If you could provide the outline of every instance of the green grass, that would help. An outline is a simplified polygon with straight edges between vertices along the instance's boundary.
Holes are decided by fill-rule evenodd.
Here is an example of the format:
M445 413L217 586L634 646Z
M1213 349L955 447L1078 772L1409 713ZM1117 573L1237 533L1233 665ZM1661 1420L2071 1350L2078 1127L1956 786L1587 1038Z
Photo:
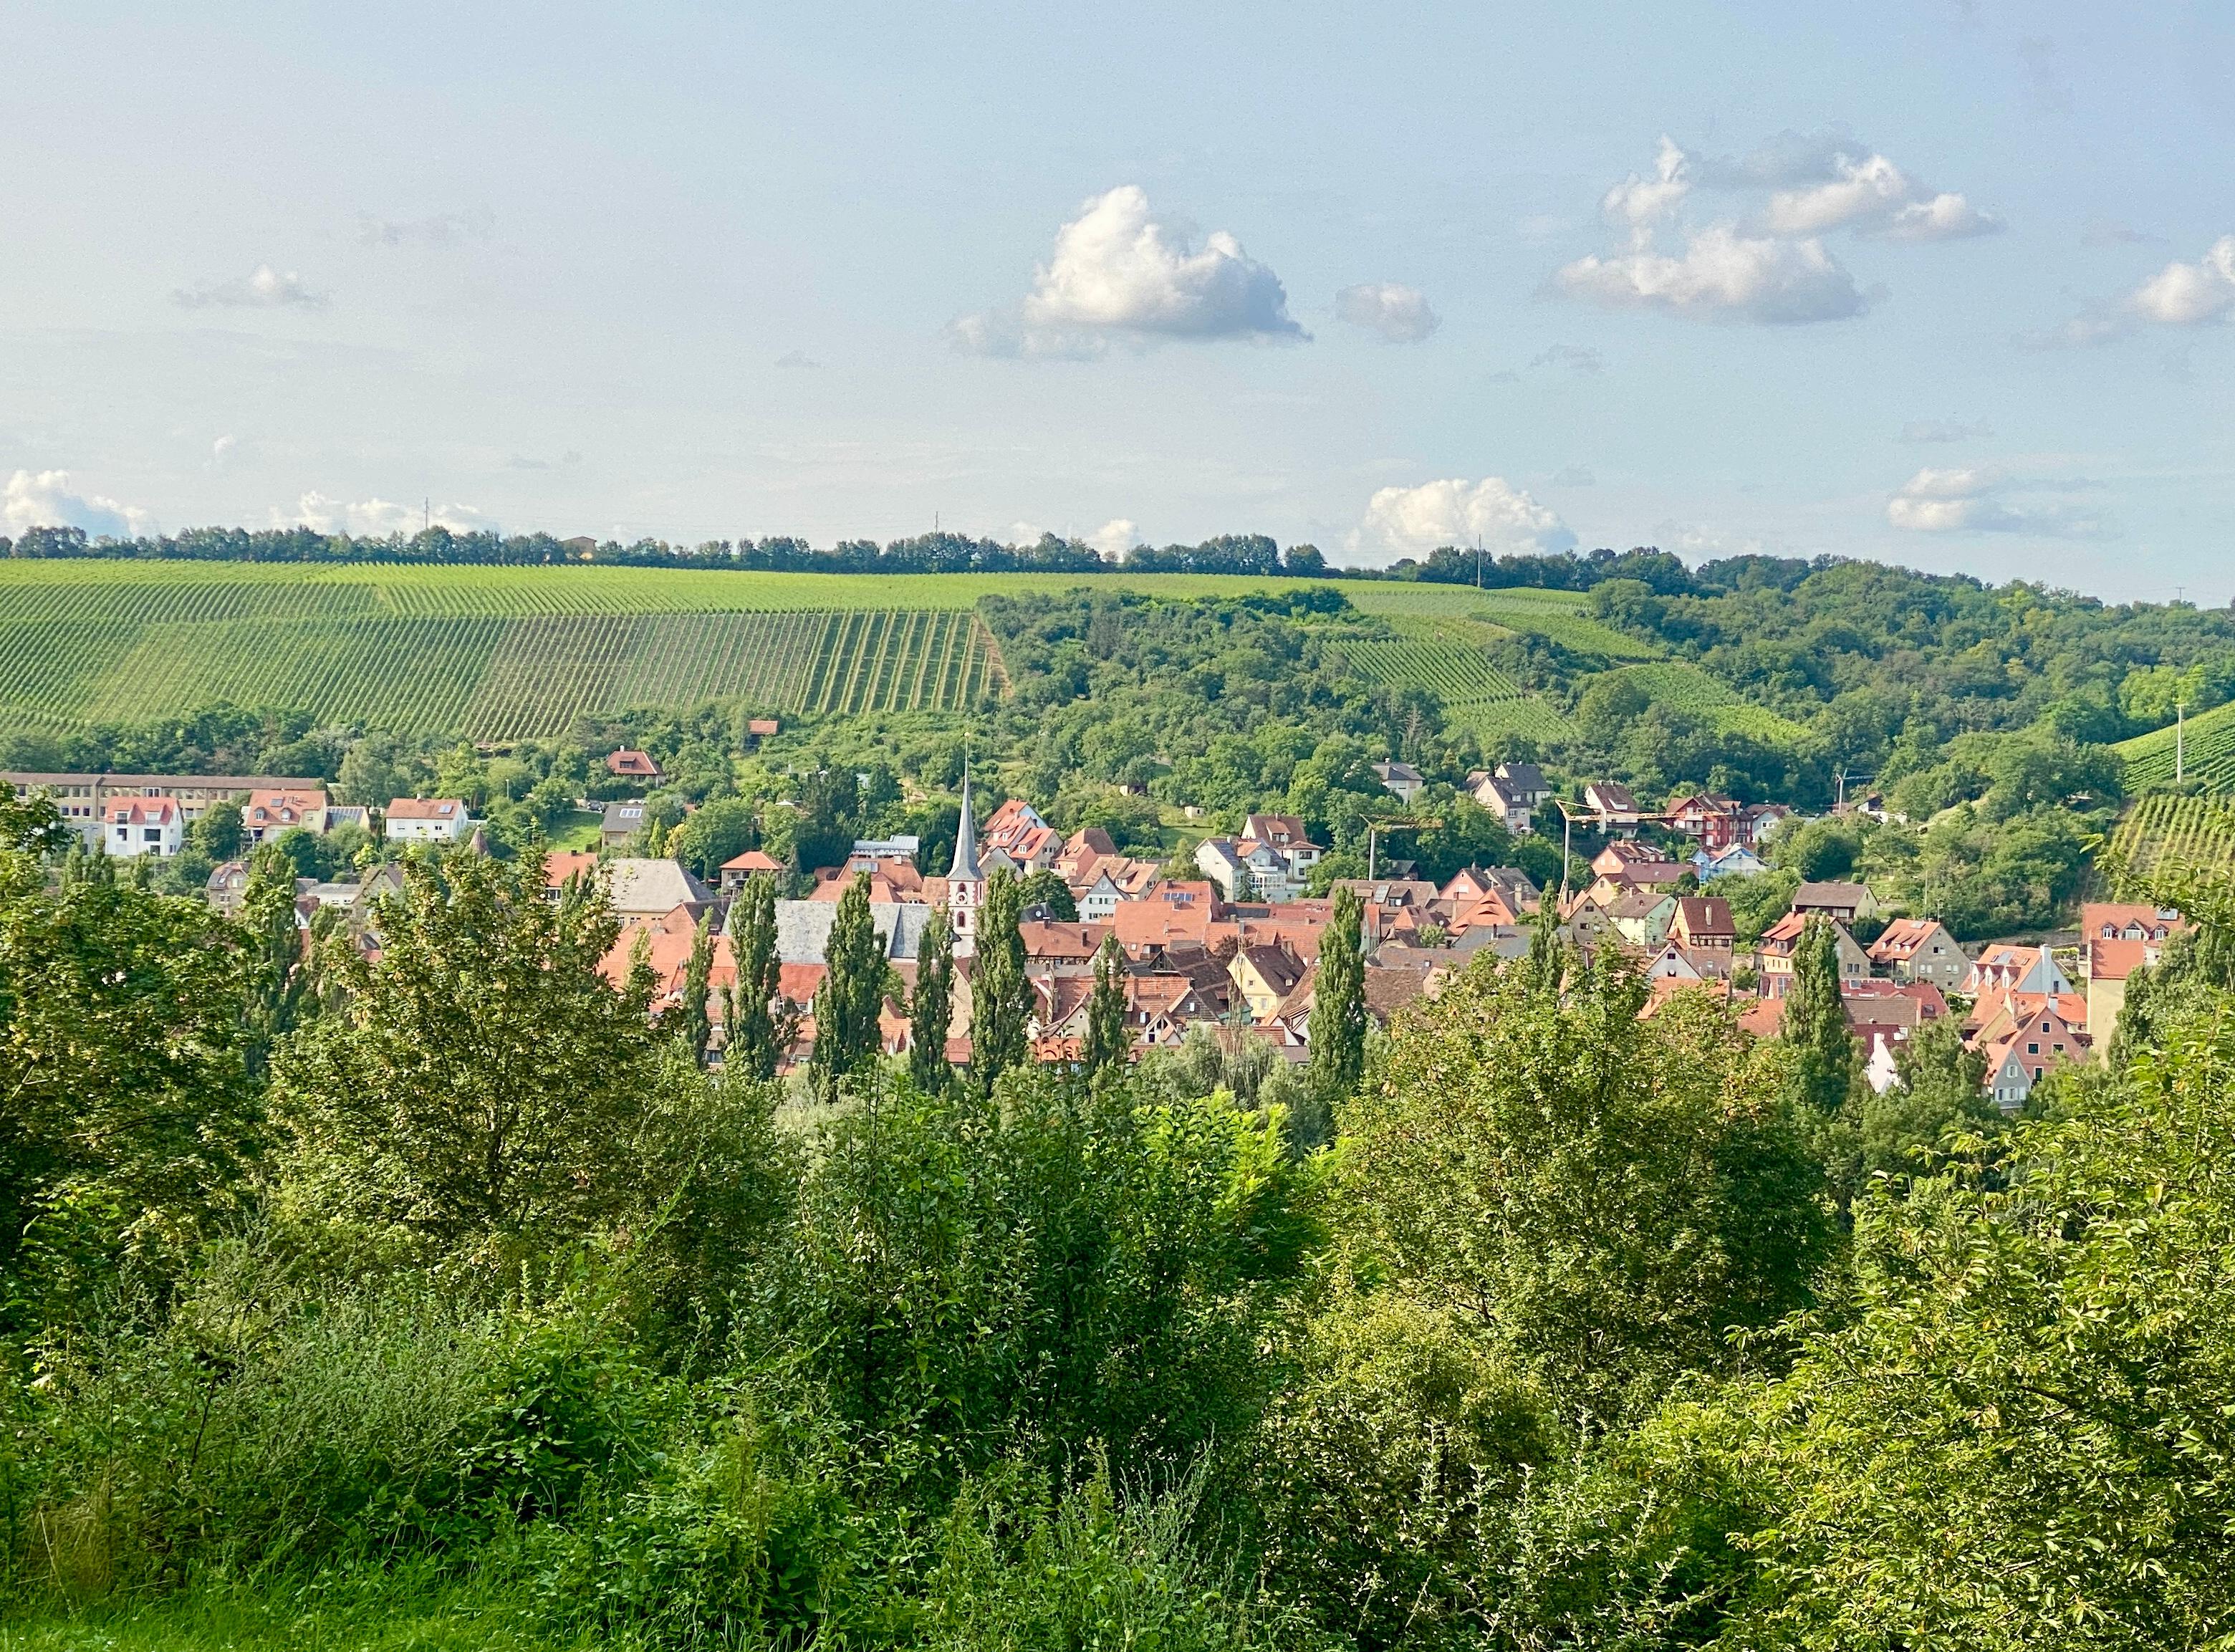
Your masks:
M1671 661L1627 666L1622 673L1638 685L1653 702L1689 714L1712 724L1720 732L1746 737L1772 746L1789 747L1807 741L1810 732L1805 726L1774 711L1748 701L1727 685L1691 664Z
M95 723L147 721L216 700L304 709L323 722L495 741L557 736L580 715L737 698L796 715L958 710L1006 685L999 650L972 610L986 596L1102 587L1185 600L1306 587L1327 581L1204 575L858 575L622 567L447 567L29 560L0 562L0 729L56 732ZM1559 711L1497 674L1480 654L1500 633L1523 630L1621 659L1648 659L1654 651L1590 620L1579 593L1347 582L1340 587L1360 612L1390 620L1406 638L1375 666L1383 680L1436 682L1456 718L1487 731L1564 732Z
M2235 791L2235 701L2188 718L2180 741L2185 748L2183 766L2186 780L2200 783L2206 791L2217 795ZM2114 745L2123 763L2125 789L2132 795L2175 783L2177 727L2170 725Z

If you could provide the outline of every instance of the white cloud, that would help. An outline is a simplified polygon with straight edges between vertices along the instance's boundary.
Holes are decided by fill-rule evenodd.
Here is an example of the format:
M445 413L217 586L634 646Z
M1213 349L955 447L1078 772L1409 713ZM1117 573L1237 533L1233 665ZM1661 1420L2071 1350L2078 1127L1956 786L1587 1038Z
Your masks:
M212 460L213 463L221 463L234 450L238 444L236 436L229 433L221 435L213 440L212 446Z
M2000 220L1975 208L1963 195L1952 193L1929 193L1884 155L1874 153L1860 159L1843 153L1832 157L1829 175L1801 187L1780 190L1772 195L1764 216L1767 228L1779 235L1807 237L1851 225L1860 232L1911 242L1949 239L1999 232Z
M2036 503L2010 502L2009 493L2053 489L2057 484L2013 480L1989 468L1927 468L1917 472L1888 502L1885 513L1890 525L1906 531L1923 533L1984 532L2088 541L2116 536L2117 528L2100 514L2061 502Z
M1692 185L1689 161L1684 151L1666 134L1661 139L1654 175L1648 179L1634 172L1624 180L1612 187L1601 200L1601 213L1607 221L1641 233L1673 214L1689 193Z
M0 496L0 525L12 536L33 528L78 528L92 536L129 537L154 532L156 523L147 512L102 495L76 494L69 488L69 472L53 469L36 473L19 469L13 473Z
M293 513L275 508L272 514L274 527L306 527L320 534L380 537L416 534L430 523L456 533L493 531L495 524L473 507L452 503L429 509L424 506L416 508L376 498L348 503L312 490L302 495Z
M1690 234L1680 257L1643 248L1609 256L1589 255L1560 269L1552 279L1555 290L1609 307L1651 309L1699 318L1792 324L1835 320L1863 313L1869 305L1847 271L1816 239L1793 240L1746 235L1729 225L1715 225Z
M1078 216L1059 229L1051 260L1037 269L1032 289L1018 306L958 318L947 330L951 343L966 353L1082 357L1099 355L1113 339L1143 344L1166 339L1249 338L1296 341L1309 337L1287 313L1285 291L1272 269L1251 259L1231 233L1213 232L1198 248L1183 226L1155 220L1144 189L1124 185L1083 203Z
M2196 263L2174 260L2136 290L2130 300L2132 308L2145 319L2167 325L2192 325L2219 318L2235 305L2235 235L2222 236Z
M327 301L324 295L311 291L296 272L279 272L268 264L261 264L246 277L220 282L204 282L193 288L174 290L172 301L187 308L218 307L321 308Z
M1475 482L1461 479L1438 480L1411 488L1386 487L1373 494L1360 528L1349 537L1353 552L1424 553L1445 545L1472 545L1478 539L1485 549L1495 554L1563 551L1573 548L1576 539L1555 512L1503 479L1493 475Z
M1129 552L1139 542L1137 526L1131 519L1113 519L1088 536L1087 543L1104 556L1121 556Z
M1335 313L1346 323L1379 333L1386 343L1411 343L1426 339L1439 327L1440 318L1418 289L1395 283L1365 283L1347 287L1335 293Z

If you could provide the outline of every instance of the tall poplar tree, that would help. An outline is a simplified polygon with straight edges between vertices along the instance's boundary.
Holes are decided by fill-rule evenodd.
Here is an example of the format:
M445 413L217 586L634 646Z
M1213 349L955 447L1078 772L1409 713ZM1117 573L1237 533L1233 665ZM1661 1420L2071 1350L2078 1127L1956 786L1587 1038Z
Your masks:
M1126 1063L1131 1039L1127 1020L1127 1000L1122 954L1114 934L1105 938L1098 952L1094 967L1094 987L1089 1004L1084 1065L1091 1077L1110 1068L1122 1069Z
M816 1092L826 1100L836 1100L844 1080L873 1064L882 1050L879 1019L885 997L888 970L885 945L873 925L868 875L857 874L840 899L825 951L826 974L812 1003L816 1032L809 1067Z
M1334 892L1329 923L1322 940L1308 1029L1308 1075L1315 1099L1328 1111L1355 1091L1363 1072L1367 1015L1363 975L1361 904L1355 891L1340 888Z
M988 880L980 918L972 980L972 1078L981 1093L990 1093L1001 1073L1026 1060L1032 990L1026 972L1026 955L1019 931L1021 883L1006 869L996 870Z
M711 1036L710 1006L711 967L716 948L716 935L711 913L702 915L696 930L678 1011L681 1033L689 1044L695 1063L704 1065Z
M1782 1037L1795 1056L1793 1080L1797 1098L1825 1117L1838 1111L1850 1095L1860 1073L1860 1051L1850 1027L1840 991L1838 929L1832 921L1820 916L1808 919L1794 952L1793 984L1785 1006Z
M911 1013L909 1067L916 1085L927 1093L941 1089L953 1076L946 1054L946 1042L952 1019L954 967L953 928L945 907L934 908L921 939Z
M777 943L774 882L764 875L748 878L733 912L731 926L737 979L726 1000L724 1065L758 1080L773 1076L785 1039L779 1038L773 1006L779 988L781 963Z

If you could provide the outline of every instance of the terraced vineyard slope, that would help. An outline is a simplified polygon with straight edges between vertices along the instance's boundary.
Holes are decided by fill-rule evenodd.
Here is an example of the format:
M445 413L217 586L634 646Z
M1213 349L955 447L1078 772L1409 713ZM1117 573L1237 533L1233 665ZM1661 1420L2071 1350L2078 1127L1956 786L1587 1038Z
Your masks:
M2199 782L2206 791L2218 795L2235 791L2235 703L2230 703L2188 718L2179 743L2186 750L2182 765L2187 780ZM2169 726L2127 741L2114 747L2124 763L2124 785L2130 795L2175 782L2177 728Z
M1734 690L1693 664L1670 661L1627 666L1623 671L1652 701L1698 718L1722 733L1742 736L1771 746L1789 748L1808 740L1809 729L1792 719L1744 698Z
M2145 876L2161 867L2176 864L2195 867L2235 867L2235 809L2212 797L2160 792L2140 798L2111 836L2111 855L2133 874Z

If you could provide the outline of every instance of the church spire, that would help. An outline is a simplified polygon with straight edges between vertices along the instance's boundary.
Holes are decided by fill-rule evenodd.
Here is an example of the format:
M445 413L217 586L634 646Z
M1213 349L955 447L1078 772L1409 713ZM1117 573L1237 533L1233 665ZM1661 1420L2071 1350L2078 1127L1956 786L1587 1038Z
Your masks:
M953 861L948 875L950 882L960 880L973 882L982 881L978 856L968 763L967 757L962 785L958 833Z

